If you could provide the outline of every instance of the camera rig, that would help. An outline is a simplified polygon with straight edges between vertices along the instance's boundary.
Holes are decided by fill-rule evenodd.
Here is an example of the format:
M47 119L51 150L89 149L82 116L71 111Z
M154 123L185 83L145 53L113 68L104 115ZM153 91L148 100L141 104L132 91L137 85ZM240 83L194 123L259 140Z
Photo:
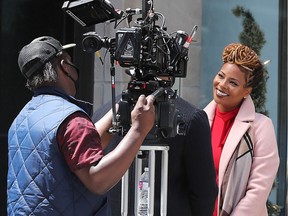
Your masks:
M127 20L127 27L120 28L116 32L115 38L101 37L95 32L88 32L83 35L82 45L84 51L94 53L102 48L106 48L110 52L112 97L113 125L108 132L113 133L117 133L124 136L130 128L131 123L130 114L138 98L142 94L147 95L154 94L155 99L154 103L156 110L156 117L154 126L148 135L146 139L151 140L157 140L162 138L173 137L177 135L184 135L186 126L181 114L175 107L175 100L177 97L177 92L171 89L174 83L176 77L185 78L187 73L188 52L189 46L197 30L197 26L194 26L190 34L180 30L170 34L166 30L164 15L154 10L153 0L142 0L142 9L137 8L135 9L128 8L124 11L114 8L112 4L107 0L78 0L64 2L62 9L84 27L105 22L115 22L115 30L121 22ZM127 89L122 92L122 97L119 103L119 108L116 114L115 99L115 69L114 65L115 59L121 67L126 68L126 73L131 76L131 80L128 84ZM135 25L131 27L130 24L136 16ZM162 22L159 26L160 19Z

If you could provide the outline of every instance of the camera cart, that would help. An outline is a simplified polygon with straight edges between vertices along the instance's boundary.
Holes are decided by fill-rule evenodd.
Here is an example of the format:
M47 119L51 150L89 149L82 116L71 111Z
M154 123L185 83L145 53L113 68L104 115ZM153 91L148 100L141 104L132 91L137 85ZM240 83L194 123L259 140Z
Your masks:
M135 164L134 171L132 166L125 174L122 179L121 198L121 216L128 216L128 210L129 202L128 204L129 188L129 172L134 172L135 187L134 210L135 216L139 215L138 214L138 185L141 174L143 169L141 156L147 154L148 156L149 178L148 214L148 216L153 216L154 212L154 206L155 200L154 202L155 190L155 161L156 157L155 151L161 151L161 189L160 194L161 192L160 201L160 215L163 216L167 215L167 197L168 175L168 154L169 146L165 145L142 145L139 150L137 159L135 157Z

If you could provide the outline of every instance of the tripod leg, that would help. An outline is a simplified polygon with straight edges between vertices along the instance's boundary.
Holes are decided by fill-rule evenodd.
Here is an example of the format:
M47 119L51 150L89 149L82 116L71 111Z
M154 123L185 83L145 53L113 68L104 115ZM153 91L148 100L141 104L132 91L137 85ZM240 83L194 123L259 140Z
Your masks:
M168 150L163 150L162 153L162 160L161 167L162 165L161 174L161 183L162 181L161 188L161 204L160 209L161 207L161 216L166 216L167 214L167 197L168 177Z
M153 216L154 212L154 203L155 185L155 150L150 150L149 153L149 195L148 210L148 214L149 216Z
M129 171L128 169L122 178L121 196L121 215L123 216L127 216L128 214L128 181Z

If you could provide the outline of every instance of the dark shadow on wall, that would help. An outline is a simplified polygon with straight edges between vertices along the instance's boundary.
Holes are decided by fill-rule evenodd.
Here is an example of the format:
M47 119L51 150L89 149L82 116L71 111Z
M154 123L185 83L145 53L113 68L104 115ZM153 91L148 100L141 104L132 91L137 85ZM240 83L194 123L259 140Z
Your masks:
M13 120L25 104L31 98L32 93L25 88L25 80L20 73L17 62L18 54L21 48L35 38L44 35L49 35L55 37L64 43L73 41L74 38L73 29L74 22L65 15L61 8L64 1L54 0L40 0L42 1L30 0L23 1L15 0L0 0L0 22L1 26L0 43L0 102L0 155L1 159L0 176L0 215L3 216L7 215L6 208L7 196L6 198L7 176L7 141L8 130Z

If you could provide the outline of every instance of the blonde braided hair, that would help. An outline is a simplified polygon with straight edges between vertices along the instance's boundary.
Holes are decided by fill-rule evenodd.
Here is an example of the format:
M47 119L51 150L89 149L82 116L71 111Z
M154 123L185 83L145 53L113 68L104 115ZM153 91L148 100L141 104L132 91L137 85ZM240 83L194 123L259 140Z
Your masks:
M252 49L247 46L243 45L239 43L231 43L225 47L222 54L222 58L223 64L226 63L230 63L235 64L243 68L246 73L246 87L255 87L263 78L263 66L258 56Z

